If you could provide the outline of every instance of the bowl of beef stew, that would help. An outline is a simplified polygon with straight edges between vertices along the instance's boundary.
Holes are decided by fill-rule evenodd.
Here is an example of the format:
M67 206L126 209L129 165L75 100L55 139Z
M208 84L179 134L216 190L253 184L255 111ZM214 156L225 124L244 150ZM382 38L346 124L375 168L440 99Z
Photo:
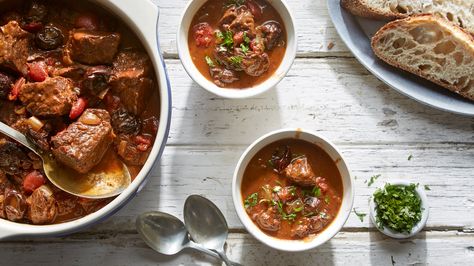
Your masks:
M324 138L311 132L298 129L284 129L269 133L260 138L250 145L240 158L234 173L232 188L234 205L241 221L247 230L261 242L273 248L285 251L302 251L317 247L329 240L341 230L349 215L352 207L354 194L351 175L342 155L333 144Z
M285 76L291 67L296 55L296 36L292 16L284 0L273 1L263 0L192 0L188 5L182 17L177 36L178 52L185 69L192 79L203 88L219 96L229 98L248 98L264 92L276 86Z
M86 1L66 1L52 0L36 1L27 0L23 1L0 1L0 121L20 131L41 150L52 154L55 160L64 166L80 173L85 173L94 168L109 153L126 164L134 181L117 197L99 200L80 198L62 191L57 188L46 179L39 158L16 142L0 134L0 239L22 236L43 236L62 235L74 232L105 219L123 207L145 184L153 165L162 154L169 130L171 100L169 83L164 64L158 44L158 7L146 0L134 3L126 0Z

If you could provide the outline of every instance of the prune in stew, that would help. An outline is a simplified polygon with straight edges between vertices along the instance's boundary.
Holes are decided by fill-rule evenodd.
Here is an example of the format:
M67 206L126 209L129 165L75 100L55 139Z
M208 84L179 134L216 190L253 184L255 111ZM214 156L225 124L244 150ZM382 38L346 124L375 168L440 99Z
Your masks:
M276 209L275 207L269 207L267 210L262 212L256 217L256 221L260 228L264 230L273 232L279 230L281 225L281 219L280 215Z
M25 152L21 149L19 145L13 142L4 139L0 139L0 170L7 174L12 175L20 174L23 170L31 168L31 161Z
M101 161L113 140L114 136L110 122L110 116L108 112L102 109L86 109L77 121L69 125L67 129L59 133L51 138L52 150L55 157L58 161L81 173L86 173Z
M27 60L29 52L29 33L20 28L19 24L16 21L12 21L0 28L0 66L3 68L9 69L23 75L27 75Z
M313 186L317 185L316 179L317 179L312 169L311 165L310 165L306 156L302 156L292 160L290 164L284 169L285 176L295 183L302 186Z
M42 82L28 83L22 86L19 97L22 102L26 105L26 109L32 114L36 116L59 116L69 114L73 103L77 101L77 97L72 80L58 76L59 77L49 78Z
M21 193L14 189L9 189L7 188L5 192L3 205L6 218L11 221L18 221L22 219L23 219L27 210L27 204L25 196Z
M45 26L44 28L37 33L35 39L36 45L40 48L44 50L53 50L59 47L63 44L64 40L64 36L61 30L53 26Z
M322 230L324 226L324 219L319 216L313 216L311 217L303 217L294 224L292 230L291 228L291 233L293 237L298 238L303 238L309 235L314 234Z
M282 33L282 29L281 24L275 21L269 21L267 22L266 22L257 28L260 30L263 35L265 47L266 49L271 50L279 44L280 38Z
M108 87L108 81L111 74L111 69L105 66L97 66L87 69L85 74L85 78L82 82L82 88L87 90L95 95L99 95L105 91Z
M10 92L12 88L14 80L11 76L0 72L0 99L7 99Z
M120 108L112 113L111 120L112 126L114 130L115 133L120 134L127 134L134 135L138 134L139 131L140 133L140 127L141 127L139 119L129 112L122 108Z
M307 213L317 213L319 209L321 201L316 197L306 197L304 201L304 211Z
M46 17L48 12L46 6L35 1L33 1L30 5L26 14L22 22L22 28L30 32L35 32L39 30L43 27L43 23L45 18Z
M272 154L271 163L274 169L277 173L280 173L291 163L292 157L291 149L287 146L281 146Z
M44 185L35 190L32 194L27 200L29 204L29 218L33 224L45 224L53 222L57 216L58 212L58 206L52 190L48 186Z

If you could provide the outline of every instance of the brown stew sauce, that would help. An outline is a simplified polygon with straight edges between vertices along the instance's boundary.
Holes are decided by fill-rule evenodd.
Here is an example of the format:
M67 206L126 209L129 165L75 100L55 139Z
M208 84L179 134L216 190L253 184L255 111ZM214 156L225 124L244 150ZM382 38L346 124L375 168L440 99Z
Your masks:
M339 212L343 195L343 186L341 176L335 163L326 152L316 145L299 139L285 139L273 143L265 147L253 157L245 170L241 186L241 191L244 202L243 203L249 216L262 231L271 236L281 239L303 239L317 234L329 226ZM313 179L317 183L314 185L302 185L286 175L284 171L300 158L306 158L313 172ZM281 154L285 147L289 148L292 157L284 164L292 163L279 173L276 168L282 165L275 165L276 160L272 161L272 157L279 152ZM302 179L298 182L307 182ZM299 173L301 177L305 173Z

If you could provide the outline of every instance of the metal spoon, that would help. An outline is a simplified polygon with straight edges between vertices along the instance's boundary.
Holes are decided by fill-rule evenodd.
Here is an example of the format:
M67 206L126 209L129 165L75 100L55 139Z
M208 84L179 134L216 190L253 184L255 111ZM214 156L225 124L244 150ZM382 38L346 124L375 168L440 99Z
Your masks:
M240 264L230 261L225 254L224 247L228 234L228 225L222 213L214 203L203 197L198 195L191 195L186 200L184 207L184 218L186 227L191 236L194 241L219 254L219 255L226 265L240 265Z
M218 254L207 249L189 239L188 231L187 231L183 222L176 217L166 213L160 212L147 212L138 216L136 220L136 228L139 234L149 247L160 253L167 255L173 255L178 253L185 248L191 248L203 252L216 258L220 258Z
M41 151L22 134L16 130L1 122L0 123L0 132L9 137L17 141L39 156L43 162L43 168L47 178L56 186L62 190L80 197L96 199L112 197L117 195L127 188L131 181L131 177L127 167L117 157L113 150L109 150L103 158L101 162L86 174L81 174L69 168L58 163L51 154L48 154Z

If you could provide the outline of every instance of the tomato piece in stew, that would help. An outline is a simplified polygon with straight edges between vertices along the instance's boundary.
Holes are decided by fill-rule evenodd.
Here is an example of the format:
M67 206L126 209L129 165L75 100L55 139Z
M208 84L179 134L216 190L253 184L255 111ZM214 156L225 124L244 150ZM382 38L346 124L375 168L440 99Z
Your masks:
M271 236L281 239L302 239L314 236L326 229L338 214L343 196L343 186L341 176L335 163L327 153L316 145L299 139L285 139L273 143L260 150L251 160L244 173L241 191L244 201L242 202L248 215L261 230Z

